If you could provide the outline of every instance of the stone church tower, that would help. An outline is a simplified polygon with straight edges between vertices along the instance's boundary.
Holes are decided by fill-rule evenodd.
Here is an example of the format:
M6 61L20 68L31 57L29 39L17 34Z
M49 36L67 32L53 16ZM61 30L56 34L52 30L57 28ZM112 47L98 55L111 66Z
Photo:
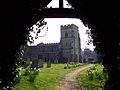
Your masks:
M79 29L76 25L72 24L71 25L67 24L69 25L63 25L65 26L61 25L61 38L60 42L61 52L62 57L65 61L66 62L70 63L71 61L71 63L74 62L76 63L81 62L81 46L79 33Z
M82 58L81 60L81 47L80 40L79 31L77 26L73 24L69 25L67 25L61 26L61 36L60 43L47 43L49 44L40 43L34 46L28 46L24 54L24 59L27 60L27 59L39 61L37 60L43 60L44 62L51 61L53 63L77 63L81 62Z

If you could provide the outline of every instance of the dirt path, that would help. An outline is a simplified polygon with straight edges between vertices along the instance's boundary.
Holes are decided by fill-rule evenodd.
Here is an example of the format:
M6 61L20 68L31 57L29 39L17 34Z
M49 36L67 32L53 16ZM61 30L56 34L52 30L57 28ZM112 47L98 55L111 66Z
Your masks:
M93 65L89 65L89 66L82 67L77 69L66 75L64 79L61 81L60 81L58 86L54 88L56 89L54 90L81 90L79 85L78 84L75 80L76 77L79 73L81 71L92 66Z

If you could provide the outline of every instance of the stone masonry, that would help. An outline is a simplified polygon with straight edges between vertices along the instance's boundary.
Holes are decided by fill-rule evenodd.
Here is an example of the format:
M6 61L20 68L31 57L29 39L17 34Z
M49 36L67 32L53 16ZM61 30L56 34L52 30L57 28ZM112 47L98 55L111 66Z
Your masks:
M61 31L61 36L60 43L47 43L49 44L40 43L35 46L28 46L25 51L23 59L24 57L24 59L39 60L43 60L45 62L49 61L53 63L77 63L82 62L81 53L81 46L80 39L79 30L78 26L77 26L73 24L71 24L65 25L63 26L62 24L60 29Z

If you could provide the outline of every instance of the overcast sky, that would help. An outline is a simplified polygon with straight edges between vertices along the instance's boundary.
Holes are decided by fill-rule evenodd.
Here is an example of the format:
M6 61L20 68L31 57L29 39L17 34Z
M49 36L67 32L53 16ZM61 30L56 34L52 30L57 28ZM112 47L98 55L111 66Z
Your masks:
M83 51L85 48L90 48L92 51L94 47L91 43L91 45L87 45L88 37L87 33L86 35L86 30L88 30L88 28L84 26L84 25L81 21L80 19L70 18L45 18L45 20L47 23L47 24L44 30L43 29L39 35L40 36L41 36L45 35L46 36L42 37L37 38L39 39L34 39L34 43L31 45L37 45L37 44L42 42L45 43L56 43L60 42L60 27L61 25L74 24L78 26L79 28L80 37L81 41L81 47ZM59 3L58 2L60 1L56 0L54 0L47 6L50 7L57 8ZM67 4L66 6L67 2L65 1L64 1L64 7L67 8L68 8ZM46 35L44 34L46 33L46 29L48 26L48 30ZM31 34L32 36L36 36L32 33ZM68 7L70 8L70 6Z

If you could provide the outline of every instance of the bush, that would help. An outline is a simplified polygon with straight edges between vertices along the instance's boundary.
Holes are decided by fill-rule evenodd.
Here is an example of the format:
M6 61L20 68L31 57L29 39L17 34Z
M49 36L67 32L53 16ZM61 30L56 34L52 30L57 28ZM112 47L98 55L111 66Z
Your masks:
M20 83L21 77L21 75L20 75L16 78L15 83L15 84Z
M74 68L77 66L74 64L73 67Z
M67 69L67 66L64 66L64 69Z
M33 68L35 69L31 68L27 68L22 70L21 71L20 73L24 72L23 75L24 76L28 76L29 77L28 81L33 82L34 82L36 75L38 75L40 70L40 69ZM19 79L20 78L18 78L17 83Z
M39 71L38 69L34 70L33 73L34 75L38 75Z
M35 79L36 75L32 74L30 74L29 77L28 81L33 83Z
M95 65L94 67L90 67L90 70L96 70L96 69Z
M97 65L99 64L95 65L94 67L90 68L89 69L82 72L80 74L77 78L80 84L83 89L84 90L103 90L105 83L105 81L108 77L105 71L105 74L103 71L103 66L101 65Z
M103 80L103 74L99 72L96 71L95 74L97 79L99 80Z
M93 75L92 71L88 70L88 78L89 80L93 80L94 74Z
M24 68L24 72L23 76L26 76L30 74L31 70L30 68L26 68L25 70Z
M72 67L68 66L69 69Z
M29 75L29 77L28 81L33 82L34 82L34 81L36 77L36 75L40 74L39 73L39 69L33 68L35 69L32 69L28 75Z
M82 65L81 64L77 64L78 67Z

